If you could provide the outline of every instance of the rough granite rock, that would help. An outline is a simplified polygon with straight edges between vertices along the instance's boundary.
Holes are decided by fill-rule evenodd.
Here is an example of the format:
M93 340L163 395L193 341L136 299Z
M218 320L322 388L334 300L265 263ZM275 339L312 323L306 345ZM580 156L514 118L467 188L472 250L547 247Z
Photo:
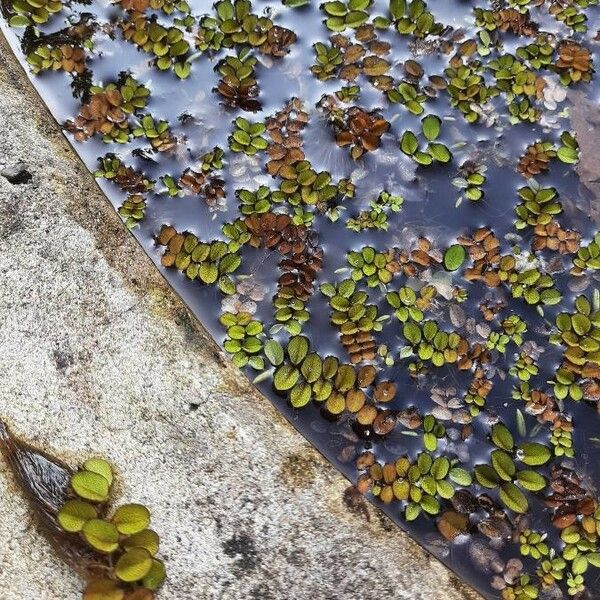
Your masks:
M342 501L347 483L220 354L131 237L65 140L20 70L4 39L0 39L0 171L24 162L33 179L17 185L0 176L0 413L18 434L75 464L93 454L105 455L117 465L123 486L122 501L140 501L153 508L153 526L161 533L169 577L159 600L216 599L365 600L387 598L418 600L455 600L479 597L374 508L353 512ZM0 600L80 600L82 583L53 553L33 526L24 501L0 462Z

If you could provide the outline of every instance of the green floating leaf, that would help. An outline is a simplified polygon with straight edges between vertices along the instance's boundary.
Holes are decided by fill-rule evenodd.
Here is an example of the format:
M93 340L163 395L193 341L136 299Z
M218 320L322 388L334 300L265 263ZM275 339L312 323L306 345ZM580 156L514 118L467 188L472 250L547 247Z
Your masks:
M535 492L540 491L546 487L546 480L543 476L536 472L531 470L524 470L517 473L517 479L520 485L524 488L530 491Z
M309 342L307 338L303 336L297 336L290 339L287 347L287 351L291 361L295 365L300 364L304 359L308 353L309 347Z
M576 557L573 561L571 566L571 570L574 575L580 575L586 572L588 567L588 561L586 556L581 555Z
M491 434L491 438L493 443L498 447L507 451L512 451L514 444L513 436L505 425L498 423L492 427Z
M417 519L421 512L421 506L415 503L411 503L406 507L405 514L405 519L408 521L413 521Z
M422 336L421 330L418 325L413 322L409 322L404 325L403 330L403 335L407 341L414 345L418 344L421 340Z
M422 128L424 136L431 142L435 141L439 136L441 129L441 119L434 115L427 115L422 121Z
M508 454L502 450L494 450L491 454L491 462L494 469L500 478L506 481L512 481L514 474L515 476L516 468L514 462Z
M290 365L284 365L286 364L280 366L274 374L273 383L276 390L281 391L287 391L294 387L300 376L299 370Z
M578 151L574 149L566 146L562 146L558 149L557 154L558 158L564 163L569 164L576 164L579 160L579 156Z
M160 541L158 534L152 530L147 529L128 537L123 543L123 546L126 550L138 547L141 548L145 548L153 557L158 553Z
M492 489L498 486L500 480L494 468L488 465L477 465L474 470L476 480L480 485L489 489Z
M406 131L403 135L401 139L400 146L402 152L409 156L413 156L417 150L419 146L417 138L414 133L410 131Z
M510 482L506 482L501 485L499 493L500 500L511 510L521 514L527 512L528 508L528 503L526 498L516 485Z
M454 244L447 249L444 254L443 260L444 266L448 271L452 272L458 270L463 264L466 259L466 250L462 245L458 244Z
M519 455L522 462L529 466L539 466L543 465L549 461L552 454L549 448L539 443L532 442L526 443L519 446Z
M152 561L152 565L148 573L144 577L142 581L143 586L148 589L154 591L160 587L166 578L166 570L163 562L154 558Z
M448 148L444 145L439 143L431 143L428 147L428 151L435 160L439 162L444 164L450 162L452 158L452 155Z
M284 351L280 343L276 340L271 339L265 343L264 348L265 355L269 361L273 366L278 366L282 364L284 359Z
M472 477L470 473L466 470L459 467L455 467L449 470L449 476L450 480L459 485L464 486L470 486L472 483Z

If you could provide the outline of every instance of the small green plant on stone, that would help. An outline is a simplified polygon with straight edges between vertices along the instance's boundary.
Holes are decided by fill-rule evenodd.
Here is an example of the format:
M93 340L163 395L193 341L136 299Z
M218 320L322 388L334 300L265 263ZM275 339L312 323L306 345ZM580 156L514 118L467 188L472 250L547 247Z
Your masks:
M416 460L413 464L407 457L401 457L395 462L397 476L392 485L393 496L396 500L407 503L404 515L407 521L414 521L423 512L430 515L437 515L441 509L439 498L449 500L455 495L455 485L462 486L471 485L472 479L468 471L458 466L456 461L451 461L445 456L434 458L429 452L423 452L418 455ZM374 495L378 495L378 488L373 488Z
M366 278L368 287L377 287L380 283L384 285L391 282L393 275L392 271L387 268L388 264L388 260L385 254L376 251L371 247L365 247L362 251L358 252L354 251L349 253L347 259L352 269L351 279L357 282Z
M166 189L165 190L166 194L170 197L176 197L180 195L182 191L182 189L171 175L165 175L160 178Z
M334 77L339 66L343 64L343 57L339 48L335 47L330 44L326 44L322 42L318 42L312 45L315 53L316 63L311 66L311 71L314 76L321 81L325 81Z
M268 41L270 31L274 26L273 21L266 16L260 16L252 12L252 5L250 0L220 0L214 4L214 11L212 15L208 15L202 18L196 38L196 47L201 51L217 51L223 48L230 48L236 46L265 47Z
M148 141L154 150L161 152L167 151L171 149L175 146L176 142L170 131L168 122L164 120L156 122L151 115L146 115L140 120L138 127L133 130L134 137L145 137Z
M273 200L277 202L286 202L293 206L307 205L312 206L323 206L336 197L340 192L339 187L333 184L330 173L326 171L316 172L309 160L301 160L285 166L280 170L279 175L282 179L279 190L273 195Z
M329 283L322 284L320 290L329 300L329 304L332 310L331 322L338 327L342 335L352 335L362 332L381 331L383 326L378 316L377 305L366 304L369 296L365 291L357 290L357 283L349 278L339 283L337 287Z
M581 400L583 393L577 382L578 379L595 373L600 365L600 310L595 309L586 296L581 295L575 299L575 313L562 312L557 315L556 320L557 332L550 336L549 342L564 346L563 361L555 376L554 392L557 398L561 400L569 396L575 400Z
M424 318L424 313L417 305L417 293L411 288L406 286L401 288L397 291L391 291L386 294L386 300L391 307L396 311L394 313L399 322L406 323L409 319L416 322L421 322Z
M578 251L576 255L573 259L573 267L570 272L573 275L579 276L583 274L586 269L596 270L600 269L600 232L598 232L587 246L582 246Z
M520 380L526 382L530 380L534 376L538 374L539 370L533 358L524 352L521 352L518 357L513 366L509 369L509 373Z
M68 533L81 538L93 553L97 553L99 565L105 562L104 574L90 581L84 598L123 598L125 594L144 588L151 592L159 588L163 582L166 574L163 562L155 557L159 548L159 536L150 528L150 511L142 504L125 504L118 507L108 517L108 504L111 498L113 471L111 465L103 459L93 458L86 461L80 470L72 475L70 483L71 496L59 511L57 519L61 527Z
M479 120L483 112L482 108L488 101L499 93L496 88L487 86L483 77L481 63L475 60L467 65L461 63L453 65L444 70L449 82L447 89L450 98L450 104L455 107L461 112L468 123L473 123Z
M260 186L257 190L253 191L242 189L237 190L236 194L240 203L240 212L244 215L262 214L270 211L271 207L272 191L266 186Z
M423 420L423 428L424 432L423 437L423 443L426 450L430 452L436 451L438 447L438 440L443 439L446 435L446 429L444 425L438 422L436 418L432 415L426 415Z
M154 55L153 64L160 70L165 71L172 68L174 73L181 79L189 77L191 70L191 65L188 59L190 52L190 44L185 38L185 31L175 25L166 27L140 13L132 13L127 21L122 22L123 38L134 44L140 49Z
M556 154L557 158L562 162L566 164L577 164L579 161L579 145L577 141L571 133L567 131L563 131L560 137L560 144L557 149Z
M413 352L402 352L403 357L415 355L422 362L430 362L436 367L441 367L448 363L455 363L465 356L468 350L468 342L456 332L448 333L440 329L436 321L428 320L418 324L412 321L404 324L402 333Z
M237 252L232 250L226 242L217 240L210 242L202 242L191 232L178 233L172 226L163 225L157 237L157 244L167 247L161 259L161 264L166 267L174 267L181 271L191 280L197 280L206 285L216 284L221 292L225 294L235 294L235 285L231 277L241 264L241 258Z
M275 309L274 319L277 323L272 330L278 328L275 332L282 327L291 335L299 335L302 329L302 325L309 320L309 313L306 309L306 303L294 295L293 290L289 287L284 286L279 289L277 294L273 300L273 305Z
M398 85L387 92L387 97L390 102L394 103L398 103L406 107L409 112L415 115L421 115L424 111L424 104L429 97L421 91L417 84L413 84L408 82L402 81Z
M506 351L506 347L511 341L518 346L521 346L523 342L523 335L527 330L527 325L518 315L511 315L501 323L502 330L499 332L491 332L488 337L486 346L490 349L495 349L504 354Z
M126 198L118 209L118 213L124 221L128 229L133 229L145 218L146 206L146 198L140 194L132 194Z
M550 549L548 545L545 541L547 537L547 533L540 534L539 532L528 529L524 529L519 536L520 550L521 555L525 556L529 556L535 560L538 560L543 557L548 556Z

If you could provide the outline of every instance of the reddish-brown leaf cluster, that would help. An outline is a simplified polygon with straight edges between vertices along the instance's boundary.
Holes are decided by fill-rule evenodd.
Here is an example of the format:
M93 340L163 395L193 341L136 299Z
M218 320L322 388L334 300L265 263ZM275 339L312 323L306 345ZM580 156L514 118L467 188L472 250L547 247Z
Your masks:
M110 135L114 128L128 129L127 123L128 115L121 107L123 99L119 90L114 89L94 94L88 102L82 106L79 114L74 121L69 121L65 124L65 128L72 133L77 141L85 141L97 133L104 135Z
M304 226L294 224L289 216L284 214L264 213L266 214L246 217L245 224L252 237L249 244L255 247L263 246L269 249L275 249L284 256L278 266L283 272L278 281L278 288L284 287L291 288L298 299L305 301L310 297L313 291L313 284L317 274L322 269L323 261L323 250L317 246L312 232Z
M382 136L389 130L390 124L375 111L368 112L356 106L354 106L345 111L342 120L335 122L336 128L336 142L339 147L350 147L351 155L354 160L358 159L366 152L376 150L380 146Z
M279 58L284 56L290 52L290 46L296 42L297 38L296 34L292 31L286 28L280 26L274 25L267 31L267 39L259 48L262 53L268 55Z
M419 237L416 246L413 250L400 249L395 252L394 261L389 263L387 268L392 272L401 272L408 277L416 277L419 273L432 266L438 265L442 262L442 257L438 252L434 251L432 242L428 239L424 237Z
M337 72L339 79L349 82L356 80L362 74L366 76L374 87L382 91L386 91L392 88L394 83L393 77L387 75L391 67L390 63L382 57L390 54L391 48L389 43L378 40L372 25L364 25L357 30L356 37L358 43L351 43L347 37L341 34L337 34L330 37L331 45L340 51L342 63Z
M494 235L491 229L484 227L476 230L471 237L465 236L460 236L457 241L466 248L473 263L473 266L466 269L464 277L468 281L482 281L489 287L496 287L500 285L501 281L495 266L498 265L501 259L499 239Z
M85 71L85 65L86 55L84 49L80 47L66 44L64 44L59 47L63 58L53 64L53 69L58 70L62 70L69 73L75 73L80 74Z
M238 79L231 78L227 76L220 80L215 90L222 98L225 105L232 107L237 107L249 112L256 112L261 110L262 105L258 99L259 94L259 88L255 79L251 79L249 83L240 83Z
M377 345L371 331L365 331L352 334L344 334L340 335L340 341L349 355L350 361L353 365L364 361L372 360L375 358Z
M532 177L548 170L550 161L553 156L553 154L548 151L544 144L539 142L533 144L528 147L525 154L520 159L517 168L518 172L527 177Z
M534 227L534 237L532 243L532 250L537 251L547 249L557 251L562 254L575 254L579 248L581 239L581 235L576 231L563 229L557 221L553 221L546 225L539 224Z
M305 155L302 148L303 144L301 133L308 122L310 116L303 109L302 102L297 98L292 98L283 109L267 119L266 126L268 134L272 140L267 149L269 160L266 164L267 172L275 177L283 167L305 159Z
M509 31L515 35L534 36L537 34L539 28L537 24L531 20L529 13L522 13L518 10L514 8L500 9L495 13L496 23L499 30L503 32Z
M592 68L592 57L590 51L575 41L565 40L559 45L558 52L559 55L555 65L560 71L570 71L572 80L577 81L581 79L590 79L583 76L591 74Z
M150 4L148 0L119 0L120 6L125 10L135 12L142 13L147 10Z
M122 191L132 194L147 192L151 184L145 177L143 173L123 164L120 164L112 181L119 186Z
M223 179L188 168L182 175L180 179L179 184L183 187L190 190L194 194L201 196L209 206L216 207L225 196L225 183Z
M505 308L506 304L503 300L493 301L489 300L485 300L479 304L479 308L483 316L486 321L491 321Z
M557 528L563 529L572 525L581 517L583 528L586 518L592 516L597 507L597 502L594 497L584 485L580 477L575 471L563 466L553 465L551 469L549 487L551 493L546 498L545 502L547 506L556 509L552 521ZM595 524L592 533L595 533Z

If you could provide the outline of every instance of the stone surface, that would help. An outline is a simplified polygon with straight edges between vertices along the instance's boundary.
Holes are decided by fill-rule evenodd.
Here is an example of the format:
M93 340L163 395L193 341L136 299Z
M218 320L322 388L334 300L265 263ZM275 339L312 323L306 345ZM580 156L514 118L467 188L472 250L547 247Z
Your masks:
M0 170L24 161L33 179L17 186L0 177L0 413L19 435L75 464L94 453L106 456L117 465L122 483L122 501L138 500L152 507L155 528L161 533L169 580L158 597L163 600L246 599L365 600L387 598L418 600L455 600L478 597L374 508L351 512L342 499L347 482L227 363L141 251L70 148L14 60L4 40L0 38ZM0 600L78 600L83 584L54 554L32 524L25 504L12 482L4 464L0 462Z

